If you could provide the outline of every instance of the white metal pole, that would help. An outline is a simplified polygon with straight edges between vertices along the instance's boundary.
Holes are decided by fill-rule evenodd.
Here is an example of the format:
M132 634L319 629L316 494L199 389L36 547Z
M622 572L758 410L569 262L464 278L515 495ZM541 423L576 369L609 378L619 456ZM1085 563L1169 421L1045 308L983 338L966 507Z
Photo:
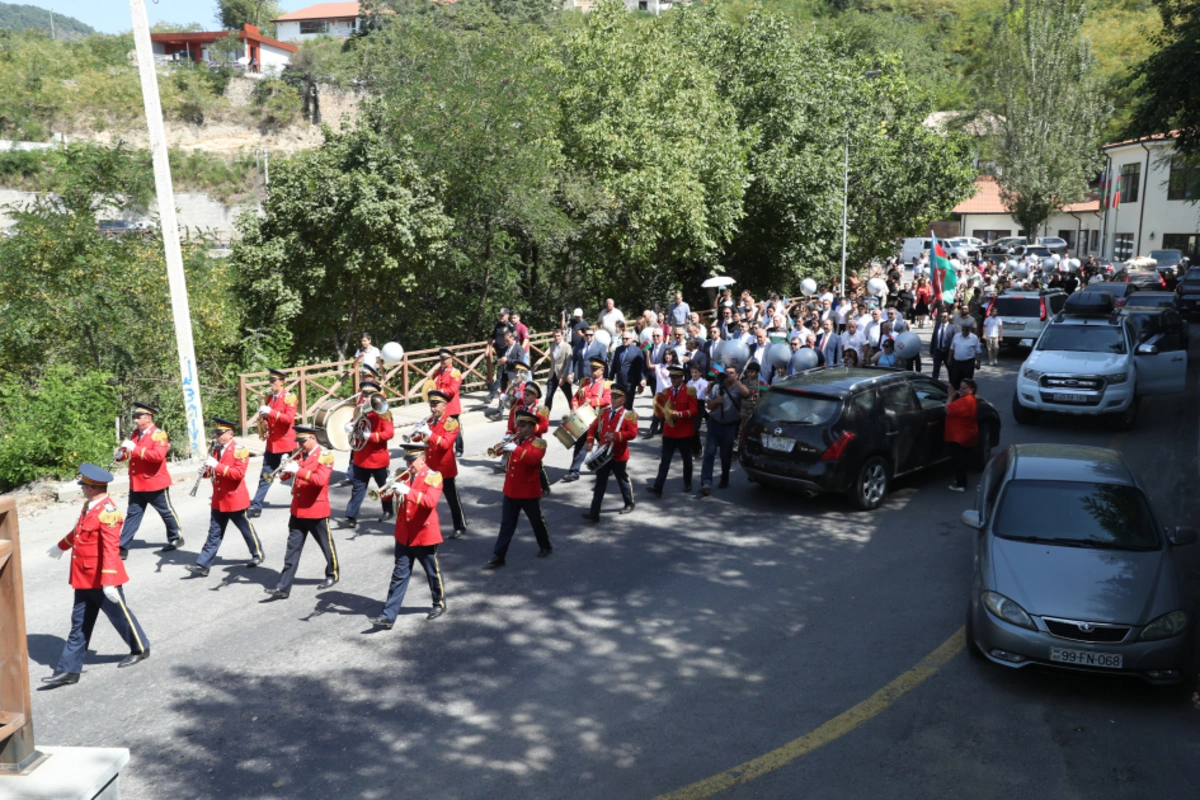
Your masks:
M846 121L846 129L844 145L844 181L843 204L842 235L841 270L841 279L840 296L847 296L846 281L847 237L848 193L849 132L849 119L847 114Z
M130 0L134 39L149 136L169 285L190 446L192 455L204 453L203 415L186 284L164 126L147 15L143 0Z

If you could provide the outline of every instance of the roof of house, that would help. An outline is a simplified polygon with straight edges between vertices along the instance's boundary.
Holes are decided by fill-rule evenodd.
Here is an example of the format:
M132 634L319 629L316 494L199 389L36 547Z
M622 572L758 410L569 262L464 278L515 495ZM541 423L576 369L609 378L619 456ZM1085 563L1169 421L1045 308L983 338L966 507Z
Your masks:
M333 2L331 3L319 3L283 15L272 21L278 22L283 21L295 21L321 19L341 19L358 17L360 12L360 2Z
M1177 130L1164 133L1160 133L1138 138L1121 141L1102 145L1101 151L1146 142L1172 140L1176 138L1179 132Z
M152 42L178 45L183 44L210 44L228 35L228 31L218 31L169 33L151 33ZM246 25L238 34L238 39L253 41L292 53L297 52L298 48L294 45L263 36L254 25Z
M958 204L952 211L958 214L1010 214L1009 209L1005 207L1000 195L1000 187L993 175L981 175L975 179L976 192L974 196ZM1063 210L1064 213L1075 213L1099 211L1101 206L1098 197L1095 193L1089 193L1084 201L1067 205Z

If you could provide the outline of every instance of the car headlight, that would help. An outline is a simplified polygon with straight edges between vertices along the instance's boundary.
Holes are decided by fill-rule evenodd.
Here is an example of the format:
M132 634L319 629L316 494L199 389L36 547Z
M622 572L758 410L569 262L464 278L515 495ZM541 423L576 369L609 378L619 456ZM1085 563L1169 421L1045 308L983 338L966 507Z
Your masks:
M1029 380L1033 380L1035 381L1041 378L1046 373L1030 368L1023 368L1022 373L1023 377Z
M1107 384L1111 385L1122 384L1128 381L1128 372L1120 372L1118 373L1106 374L1100 376L1105 380Z
M1179 610L1163 615L1149 623L1140 634L1139 639L1145 641L1160 640L1174 636L1184 631L1188 624L1188 616L1186 612Z
M1006 621L1018 626L1036 630L1034 623L1026 611L1014 601L998 593L990 591L985 591L982 596L986 607L996 616Z

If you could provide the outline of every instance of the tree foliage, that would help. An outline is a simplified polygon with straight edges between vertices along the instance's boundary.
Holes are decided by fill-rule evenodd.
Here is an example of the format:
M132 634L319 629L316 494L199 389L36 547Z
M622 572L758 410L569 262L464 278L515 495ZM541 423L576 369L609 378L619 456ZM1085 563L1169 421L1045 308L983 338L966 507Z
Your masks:
M275 25L272 21L283 13L277 0L219 0L215 19L223 29L241 30L245 24L255 25L267 36L275 36Z
M1155 0L1162 22L1162 29L1153 41L1158 48L1134 69L1134 79L1140 86L1129 131L1133 135L1138 136L1177 131L1176 146L1181 153L1200 159L1200 86L1196 80L1198 44L1200 40L1200 0Z

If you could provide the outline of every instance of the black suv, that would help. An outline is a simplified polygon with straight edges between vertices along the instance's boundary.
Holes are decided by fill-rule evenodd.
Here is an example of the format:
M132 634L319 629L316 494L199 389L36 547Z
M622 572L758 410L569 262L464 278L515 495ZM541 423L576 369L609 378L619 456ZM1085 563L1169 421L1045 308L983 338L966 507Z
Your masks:
M1200 312L1200 267L1191 267L1183 277L1178 282L1175 289L1180 312L1186 316Z
M893 478L948 459L943 440L948 384L914 372L874 368L831 367L808 370L773 384L756 406L755 413L742 428L739 460L750 480L771 486L798 489L807 494L845 493L856 507L867 511L880 505ZM974 458L977 468L982 468L999 442L1001 420L996 410L988 401L977 398L980 435Z

